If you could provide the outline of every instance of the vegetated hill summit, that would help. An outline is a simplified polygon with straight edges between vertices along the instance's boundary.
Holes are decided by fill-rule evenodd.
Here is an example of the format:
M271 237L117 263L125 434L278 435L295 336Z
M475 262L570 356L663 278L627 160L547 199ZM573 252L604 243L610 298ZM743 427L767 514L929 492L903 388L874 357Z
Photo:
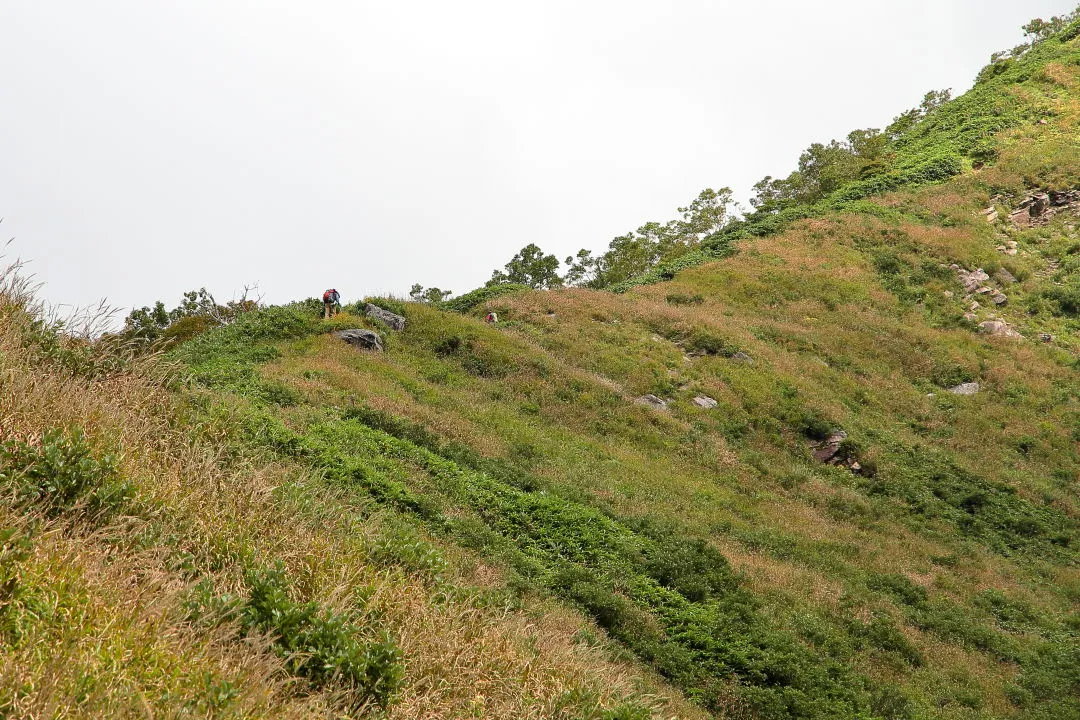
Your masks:
M454 300L418 303L371 297L324 321L317 299L281 307L219 306L195 292L172 314L161 308L133 314L127 336L83 342L43 319L16 273L5 276L0 334L0 478L6 491L0 584L0 706L8 716L649 718L1080 718L1080 373L1080 23L1031 25L1036 42L995 60L964 97L925 108L882 149L879 167L847 176L806 191L805 175L762 184L757 213L652 257L644 273L615 281L618 292L579 287L535 291L500 282ZM377 333L383 350L360 350L340 339L347 329ZM622 244L584 283L618 265Z

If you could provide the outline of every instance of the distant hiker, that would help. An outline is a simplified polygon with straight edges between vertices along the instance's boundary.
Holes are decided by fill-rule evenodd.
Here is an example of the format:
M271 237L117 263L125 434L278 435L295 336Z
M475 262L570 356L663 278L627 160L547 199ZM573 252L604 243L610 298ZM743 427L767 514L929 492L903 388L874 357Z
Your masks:
M489 312L484 321L490 324L494 324L498 322L497 314L494 312Z
M324 315L324 319L328 319L334 316L340 310L340 295L336 289L328 289L323 293Z

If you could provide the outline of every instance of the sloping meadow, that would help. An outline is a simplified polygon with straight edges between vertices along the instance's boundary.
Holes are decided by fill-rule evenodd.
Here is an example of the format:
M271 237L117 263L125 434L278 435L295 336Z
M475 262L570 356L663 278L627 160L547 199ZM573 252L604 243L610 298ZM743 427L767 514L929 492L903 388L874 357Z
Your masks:
M243 424L230 400L207 393L185 367L159 357L138 359L123 348L77 340L41 318L25 285L9 272L0 293L0 484L5 495L0 515L0 714L9 717L449 717L454 716L632 718L699 713L598 643L574 638L588 628L571 613L540 599L530 604L505 592L497 569L432 541L421 527L411 529L376 499L340 487L306 465L277 461L239 436ZM239 328L245 341L229 347L246 355L240 365L273 356L265 340L308 330L315 324L294 316L292 326L273 313ZM250 380L242 368L234 383Z

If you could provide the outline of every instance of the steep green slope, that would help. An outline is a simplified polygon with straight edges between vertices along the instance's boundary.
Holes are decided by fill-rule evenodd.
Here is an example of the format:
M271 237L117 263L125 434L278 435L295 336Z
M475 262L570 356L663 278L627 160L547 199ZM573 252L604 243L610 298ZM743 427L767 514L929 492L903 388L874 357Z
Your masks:
M1000 132L1043 119L1054 113L1063 90L1070 90L1068 69L1080 61L1080 54L1075 41L1080 34L1080 17L1074 12L1058 33L1036 34L1030 47L1023 46L994 60L981 71L974 87L963 95L896 129L896 137L888 139L886 152L872 163L872 174L848 181L818 200L769 202L745 218L732 223L702 241L698 249L656 267L641 276L618 283L610 289L621 293L635 286L671 279L674 273L728 255L739 241L780 232L794 221L844 210L877 213L873 207L866 207L862 200L880 193L942 181L968 170L995 162L1001 149Z
M621 296L578 290L510 294L473 308L477 317L494 308L505 321L497 329L418 305L389 304L410 320L403 334L390 333L386 355L362 355L327 336L306 335L278 347L282 355L240 384L229 378L218 387L278 403L281 409L251 411L251 437L284 456L305 462L507 569L510 587L548 593L581 608L617 640L712 712L739 714L744 707L767 717L1050 717L1077 714L1077 509L1079 382L1076 375L1075 206L1035 218L1007 213L1035 190L1077 188L1077 42L1070 38L1015 66L949 107L924 142L968 153L972 136L992 164L968 170L949 181L845 205L739 247L738 255ZM219 350L227 331L186 346L188 360L210 380ZM986 111L987 87L1003 94L1009 122L946 123ZM810 446L841 427L847 434L836 465L814 461ZM967 297L953 266L986 269L991 293ZM978 334L976 325L999 318L1027 336L1022 340ZM978 381L976 395L953 395L949 387ZM648 393L668 401L659 409L637 401ZM690 401L703 395L719 403L709 410ZM988 145L987 131L1014 125ZM1000 307L986 299L1000 291L1008 300Z
M326 323L313 301L240 313L227 325L186 338L163 357L136 360L109 343L82 343L39 321L23 286L9 274L0 286L1 484L5 491L0 586L0 709L11 716L75 715L493 717L1080 718L1080 192L1080 44L1068 29L1018 58L992 67L972 93L934 111L899 143L897 181L847 187L819 204L748 218L699 254L613 292L481 290L449 309L375 298L408 321L400 333L363 314L362 303ZM355 326L382 333L386 352L359 351L330 333ZM497 327L480 321L490 309L500 314Z

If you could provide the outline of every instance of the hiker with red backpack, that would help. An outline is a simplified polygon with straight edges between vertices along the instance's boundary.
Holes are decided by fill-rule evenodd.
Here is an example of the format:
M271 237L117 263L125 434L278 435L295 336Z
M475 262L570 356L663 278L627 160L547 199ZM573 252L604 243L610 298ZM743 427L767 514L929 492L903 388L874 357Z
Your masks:
M323 293L324 315L324 319L328 319L334 316L340 309L340 295L336 289L328 289Z

